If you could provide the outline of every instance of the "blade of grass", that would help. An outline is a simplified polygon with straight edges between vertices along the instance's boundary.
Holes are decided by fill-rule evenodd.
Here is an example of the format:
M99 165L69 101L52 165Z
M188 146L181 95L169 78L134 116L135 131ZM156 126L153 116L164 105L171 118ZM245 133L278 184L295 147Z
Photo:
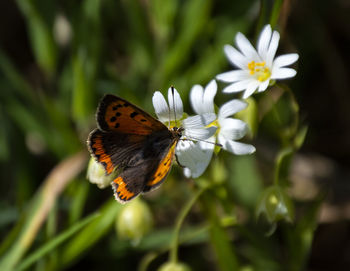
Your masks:
M38 249L23 260L19 266L14 270L18 271L23 270L29 267L38 260L57 247L87 225L100 216L100 213L94 213L76 223L69 228L47 243Z
M113 199L109 199L100 209L101 215L95 220L85 228L81 231L70 241L65 246L63 250L62 248L61 263L63 269L87 250L103 237L113 226L116 219L116 216L120 210L122 206Z
M86 163L87 157L86 153L82 152L74 155L64 160L55 167L45 180L42 186L32 200L28 207L24 221L18 237L0 261L0 270L13 270L26 252L30 247L34 240L43 223L46 219L49 212L54 204L56 199L66 186L76 175L80 173Z

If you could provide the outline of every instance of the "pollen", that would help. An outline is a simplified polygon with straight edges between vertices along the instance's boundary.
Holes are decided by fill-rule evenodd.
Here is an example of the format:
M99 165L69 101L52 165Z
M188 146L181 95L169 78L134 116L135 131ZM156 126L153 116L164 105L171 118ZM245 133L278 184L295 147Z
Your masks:
M258 81L262 82L266 80L271 76L271 72L269 68L266 66L266 62L265 61L261 62L258 62L252 61L248 63L248 67L250 75L255 76Z

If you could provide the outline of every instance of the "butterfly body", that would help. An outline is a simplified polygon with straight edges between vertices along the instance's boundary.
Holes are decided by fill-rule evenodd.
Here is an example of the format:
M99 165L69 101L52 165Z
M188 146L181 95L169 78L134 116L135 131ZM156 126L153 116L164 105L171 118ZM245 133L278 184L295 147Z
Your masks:
M99 163L103 165L106 171L106 174L110 174L117 169L119 174L112 183L115 197L118 201L125 203L141 193L147 192L156 188L164 181L170 171L175 154L175 148L177 143L181 138L183 129L175 127L169 129L165 125L148 114L141 109L123 99L113 95L106 95L101 101L97 111L97 117L98 128L91 132L88 139L88 146L91 153Z

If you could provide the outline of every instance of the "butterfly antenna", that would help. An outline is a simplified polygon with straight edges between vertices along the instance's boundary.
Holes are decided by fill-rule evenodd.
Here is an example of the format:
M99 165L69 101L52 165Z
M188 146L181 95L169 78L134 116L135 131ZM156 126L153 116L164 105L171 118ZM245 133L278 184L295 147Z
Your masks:
M176 106L175 102L174 93L175 93L174 86L171 86L172 95L173 103L173 109L174 113L173 111L174 115L175 123L176 125ZM170 113L170 110L169 111Z
M222 148L223 146L222 144L214 142L212 142L200 139L192 137L191 137L187 139L182 139L184 140L195 141L206 142L204 143L214 144L214 145Z

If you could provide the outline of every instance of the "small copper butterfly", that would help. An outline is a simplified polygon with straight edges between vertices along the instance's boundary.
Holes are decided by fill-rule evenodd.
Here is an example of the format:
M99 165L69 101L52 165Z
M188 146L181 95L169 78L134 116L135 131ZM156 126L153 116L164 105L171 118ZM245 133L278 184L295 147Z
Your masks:
M120 203L125 203L138 195L152 190L158 187L166 178L170 171L175 155L175 148L182 135L183 129L175 127L169 128L159 121L141 109L127 101L119 97L107 93L103 98L98 107L96 116L98 127L90 133L88 140L88 147L93 157L104 166L107 175L111 174L116 168L122 172L113 180L112 185L115 197Z

